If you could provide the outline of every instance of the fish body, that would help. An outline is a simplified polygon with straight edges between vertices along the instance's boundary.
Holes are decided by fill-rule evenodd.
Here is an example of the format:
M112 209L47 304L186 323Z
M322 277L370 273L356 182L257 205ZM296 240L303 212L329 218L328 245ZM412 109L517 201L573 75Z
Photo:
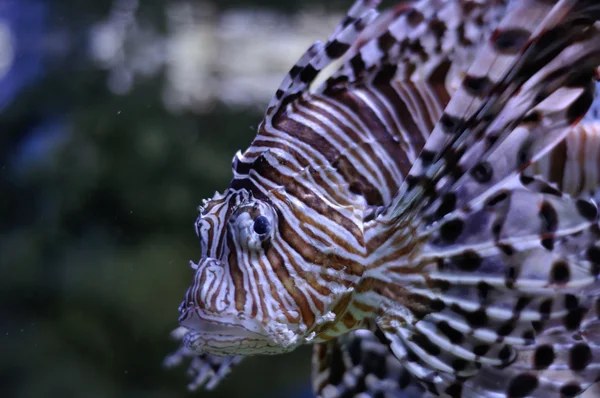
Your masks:
M204 203L195 225L202 251L191 285L180 308L184 347L171 359L176 362L184 355L196 355L197 384L217 382L228 368L247 355L284 353L304 344L314 344L313 385L318 396L329 397L399 392L409 389L434 396L471 397L573 396L582 392L600 377L600 322L596 313L600 291L600 233L596 203L598 128L593 120L580 123L594 102L597 68L600 63L599 3L584 0L463 1L424 0L377 12L377 1L358 0L326 43L315 43L289 72L272 100L250 148L234 156L231 186ZM366 357L381 362L374 369Z

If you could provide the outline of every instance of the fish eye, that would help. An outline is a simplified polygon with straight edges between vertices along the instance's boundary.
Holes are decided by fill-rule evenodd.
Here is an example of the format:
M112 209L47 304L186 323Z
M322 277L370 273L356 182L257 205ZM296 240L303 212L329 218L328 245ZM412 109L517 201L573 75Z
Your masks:
M254 220L253 228L254 232L258 234L261 238L266 237L269 233L271 229L271 226L269 221L267 217L260 215L261 216L257 216Z

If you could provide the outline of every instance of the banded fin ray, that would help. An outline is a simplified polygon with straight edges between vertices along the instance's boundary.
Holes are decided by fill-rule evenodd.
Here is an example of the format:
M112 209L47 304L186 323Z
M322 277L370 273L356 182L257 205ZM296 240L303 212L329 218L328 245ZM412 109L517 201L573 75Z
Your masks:
M600 247L596 246L600 236L596 221L592 222L583 215L570 214L565 229L571 232L556 238L554 252L540 245L535 231L531 240L521 237L521 244L491 246L484 250L470 250L447 253L453 246L439 247L433 242L424 249L432 261L425 265L422 270L426 276L419 284L415 279L408 285L397 276L397 281L405 286L413 316L407 319L404 313L394 327L387 330L388 337L402 347L392 347L408 369L433 392L440 393L455 383L462 385L460 380L478 376L480 369L500 366L506 369L506 375L518 376L520 359L517 354L526 347L540 345L539 335L553 333L550 325L557 324L573 333L581 331L583 315L596 316L594 303L580 298L598 296L597 287ZM536 207L535 197L546 201L543 194L512 190L511 195L521 195L524 201ZM581 389L587 388L596 378L578 380ZM574 213L578 212L576 201L567 197L554 200L571 200ZM390 269L389 281L393 282L396 270ZM570 381L564 379L562 384L557 383L557 391ZM472 218L476 228L480 219ZM541 392L546 388L540 379ZM523 226L531 221L523 219ZM543 220L538 225L545 228Z
M185 360L191 358L187 371L188 375L191 379L187 387L189 391L195 391L201 388L209 391L215 389L222 381L245 357L240 355L232 356L217 356L212 354L206 353L199 355L193 353L183 345L178 350L166 357L162 365L168 368L176 367ZM179 327L170 334L174 339L181 340L186 331L183 327Z
M595 203L565 195L529 190L519 178L520 173L559 143L583 117L593 100L595 67L600 63L600 36L593 20L597 15L579 13L590 3L561 1L557 2L524 1L509 12L469 71L462 85L454 95L405 182L381 218L392 225L399 220L409 220L418 233L418 248L406 262L371 270L366 274L405 286L410 315L391 306L380 322L395 354L431 393L443 396L542 396L550 392L571 396L588 388L598 378L595 370L600 360L589 345L590 359L583 364L574 360L578 377L564 371L558 380L527 363L529 357L518 352L538 349L543 342L552 341L556 324L564 334L581 332L591 325L581 321L587 316L595 317L594 303L580 298L597 296L599 239L598 214ZM484 386L487 375L492 373L505 383L494 387ZM552 370L565 368L564 357L556 356ZM550 186L541 177L531 188ZM576 346L572 343L563 348L568 352ZM407 275L406 267L414 268L414 274Z
M385 334L392 350L402 363L424 386L432 396L451 397L544 397L553 396L574 397L583 392L596 382L600 368L600 346L598 342L599 319L595 311L588 311L585 317L580 316L583 312L598 305L598 291L583 302L575 304L581 306L577 316L571 316L568 323L563 318L531 324L535 334L535 342L522 345L514 345L504 342L492 344L483 342L472 335L461 333L444 321L435 323L430 319L421 320L413 327L396 327L386 330Z
M485 138L464 151L464 154L455 166L454 174L458 175L463 170L468 170L453 183L452 176L438 183L436 189L443 195L451 191L456 197L456 207L475 206L488 198L502 186L511 184L510 179L516 177L518 173L543 156L569 133L572 127L585 112L591 103L595 85L589 77L582 84L574 83L574 87L561 87L533 107L524 97L539 98L544 95L533 87L544 90L546 81L538 81L538 76L551 76L561 72L553 67L563 62L553 62L544 67L521 87L521 92L508 101L507 108L502 110L487 129ZM571 54L585 48L576 44L561 53L555 61L563 61L567 59L582 60ZM511 128L503 122L515 116L523 113L523 118L509 134L504 133ZM600 37L597 31L587 44L598 45L592 42ZM517 106L527 109L526 113L516 111ZM439 209L440 198L432 207ZM597 59L600 53L595 49ZM589 56L586 50L583 56ZM516 106L510 106L514 103L520 104Z
M305 52L290 70L280 85L268 106L266 114L267 119L273 117L288 103L304 92L308 92L310 86L320 71L342 56L364 28L371 21L379 14L376 9L379 0L357 0L348 12L342 21L335 29L328 41L324 43L317 41Z
M542 142L545 136L529 137L524 123L549 117L572 105L567 124L575 123L584 113L594 89L588 88L598 56L597 34L590 21L586 30L576 17L573 3L561 0L555 7L553 3L531 0L521 2L509 11L468 71L462 85L453 96L416 162L388 210L389 219L419 213L422 206L430 205L431 198L440 197L451 190L463 175L480 170L474 168L507 139L514 145L527 138L528 149L535 147L538 155L545 152ZM503 161L502 176L507 176L533 160L527 157L524 163ZM545 145L554 145L567 133L566 128L558 128L553 140L548 139ZM561 108L560 96L554 93L559 89L569 94ZM467 192L460 199L460 204L465 204L474 197ZM541 107L529 120L527 111L536 106ZM576 53L576 60L585 62L574 63L568 53ZM573 66L569 73L565 73L568 66ZM587 81L583 73L591 75Z
M496 20L505 6L502 1L482 4L424 0L411 4L403 4L382 13L375 11L378 1L358 1L327 42L314 44L290 71L272 100L252 147L253 151L238 155L234 161L235 178L233 185L247 177L245 170L262 161L268 150L288 162L284 153L292 150L295 160L304 165L313 164L318 167L332 165L343 174L352 194L363 196L371 208L387 205L412 166L447 103L461 69L454 64L465 64L489 30L486 23ZM289 142L284 148L263 150L283 141ZM298 154L306 153L309 146L312 153L303 160ZM350 165L365 164L360 170ZM370 210L364 214L370 217Z
M312 378L313 388L318 398L365 397L372 397L379 396L403 398L414 397L421 397L424 391L421 385L414 380L389 349L385 338L380 330L373 330L361 329L328 341L315 344L313 348L312 367Z
M512 396L546 397L551 396L573 397L582 393L596 381L600 370L600 346L598 342L600 323L595 311L591 311L584 318L576 329L557 320L548 322L543 326L535 325L540 330L536 336L536 344L518 347L510 353L515 356L507 368L483 367L476 376L465 381L462 387L464 396L473 396L488 397L493 394ZM598 292L585 299L581 305L587 308L598 306ZM440 374L441 378L452 386L452 376Z

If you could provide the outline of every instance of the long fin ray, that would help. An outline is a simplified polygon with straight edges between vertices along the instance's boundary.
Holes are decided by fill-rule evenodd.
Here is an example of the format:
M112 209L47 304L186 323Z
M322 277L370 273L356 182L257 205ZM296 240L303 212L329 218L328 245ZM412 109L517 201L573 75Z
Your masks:
M400 308L390 305L379 322L400 362L432 393L442 396L477 396L492 397L543 396L551 392L574 397L597 380L600 362L595 345L576 336L584 331L594 336L595 314L600 255L597 205L587 200L571 198L540 177L521 175L528 166L542 158L569 134L593 102L595 70L600 61L600 34L594 23L597 13L587 1L542 2L533 0L522 2L509 12L471 68L463 84L453 96L418 159L388 209L378 219L392 229L409 225L417 231L416 247L407 263L372 269L366 274L402 286ZM544 357L547 347L572 336L553 358ZM583 352L583 359L574 357Z
M554 49L551 53L555 58L571 43L561 40L562 47L547 39L554 36L553 26L560 23L561 32L572 34L583 30L579 24L571 25L572 16L568 13L573 6L564 0L554 7L551 3L533 1L523 2L522 7L530 7L537 12L526 12L518 6L509 12L469 71L465 80L453 97L407 178L387 211L386 218L407 217L430 203L430 198L442 195L453 187L455 181L475 167L463 169L457 167L461 160L468 159L471 165L502 143L525 117L524 110L530 109L521 105L522 111L508 117L501 113L508 103L516 104L520 98L534 98L534 106L550 96L560 87L556 82L568 83L575 91L578 86L585 90L564 105L564 109L569 109L567 124L572 123L582 117L590 103L588 87L594 70L590 63L598 62L598 40L588 40L589 46L580 52L589 58L589 62L573 65L572 69L556 67L567 57L558 57L554 66L548 66L552 59L539 58L550 47ZM528 90L516 91L538 72L549 79L546 84L532 87L533 95L529 95ZM504 176L520 167L516 159L512 164L505 165ZM498 132L487 129L500 121L505 129ZM477 156L464 157L470 147L471 154L478 150ZM560 111L556 107L545 110L547 114ZM503 60L500 64L489 63L496 58ZM509 102L517 91L516 101ZM512 76L510 80L503 82L507 75ZM469 200L473 197L466 195L464 201ZM528 26L535 26L534 30L527 30ZM545 145L556 144L557 139ZM584 77L587 72L589 80Z
M200 388L207 390L214 390L232 370L246 357L241 355L231 356L218 356L206 353L198 355L192 352L183 345L178 350L166 357L163 363L163 367L170 368L175 367L185 360L190 360L188 367L187 373L191 380L187 387L189 391L194 391ZM182 339L186 329L180 326L171 333L172 337L178 340Z
M312 381L314 390L318 398L358 397L387 396L391 397L422 397L423 389L401 364L388 348L387 342L380 331L375 328L374 332L367 330L359 330L352 332L348 335L325 342L315 344L313 351L313 370Z
M485 23L497 20L505 6L503 1L484 3L441 2L437 0L424 0L412 4L406 3L379 14L375 8L379 1L358 1L327 42L314 44L292 69L271 101L252 147L260 147L261 141L288 140L290 146L311 145L320 149L314 155L337 168L350 183L352 191L364 197L371 209L387 205L412 166L448 101L456 80L482 40L491 28ZM249 164L259 161L257 151L238 156L234 161L234 169L245 170ZM311 136L305 133L304 126L320 134ZM324 140L332 143L332 151L322 144ZM366 164L358 171L353 164ZM365 213L367 218L376 212L370 210ZM339 136L344 142L333 142Z
M449 335L447 323L434 326L431 322L420 321L415 329L396 327L385 333L393 352L431 394L444 397L541 397L554 396L573 397L583 392L595 382L600 370L600 346L597 342L600 326L599 318L589 315L574 329L557 322L537 333L535 343L516 346L497 343L487 344L476 341L472 336L455 333ZM588 305L598 305L598 296L589 299ZM469 351L460 352L464 346L473 346L471 351L475 357L469 355Z

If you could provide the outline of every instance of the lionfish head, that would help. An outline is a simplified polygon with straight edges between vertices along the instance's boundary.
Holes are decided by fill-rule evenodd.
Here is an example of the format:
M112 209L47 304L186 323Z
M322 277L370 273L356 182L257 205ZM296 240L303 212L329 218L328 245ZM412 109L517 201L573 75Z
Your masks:
M217 194L200 208L200 214L195 224L196 231L201 241L202 256L198 264L191 263L196 272L180 308L179 324L188 329L183 343L192 351L198 353L205 352L220 355L267 353L274 354L290 351L302 342L302 328L299 324L298 310L290 300L282 301L276 290L285 288L273 284L273 258L268 252L271 247L277 244L278 214L271 204L255 198L246 190L228 190L223 194Z

